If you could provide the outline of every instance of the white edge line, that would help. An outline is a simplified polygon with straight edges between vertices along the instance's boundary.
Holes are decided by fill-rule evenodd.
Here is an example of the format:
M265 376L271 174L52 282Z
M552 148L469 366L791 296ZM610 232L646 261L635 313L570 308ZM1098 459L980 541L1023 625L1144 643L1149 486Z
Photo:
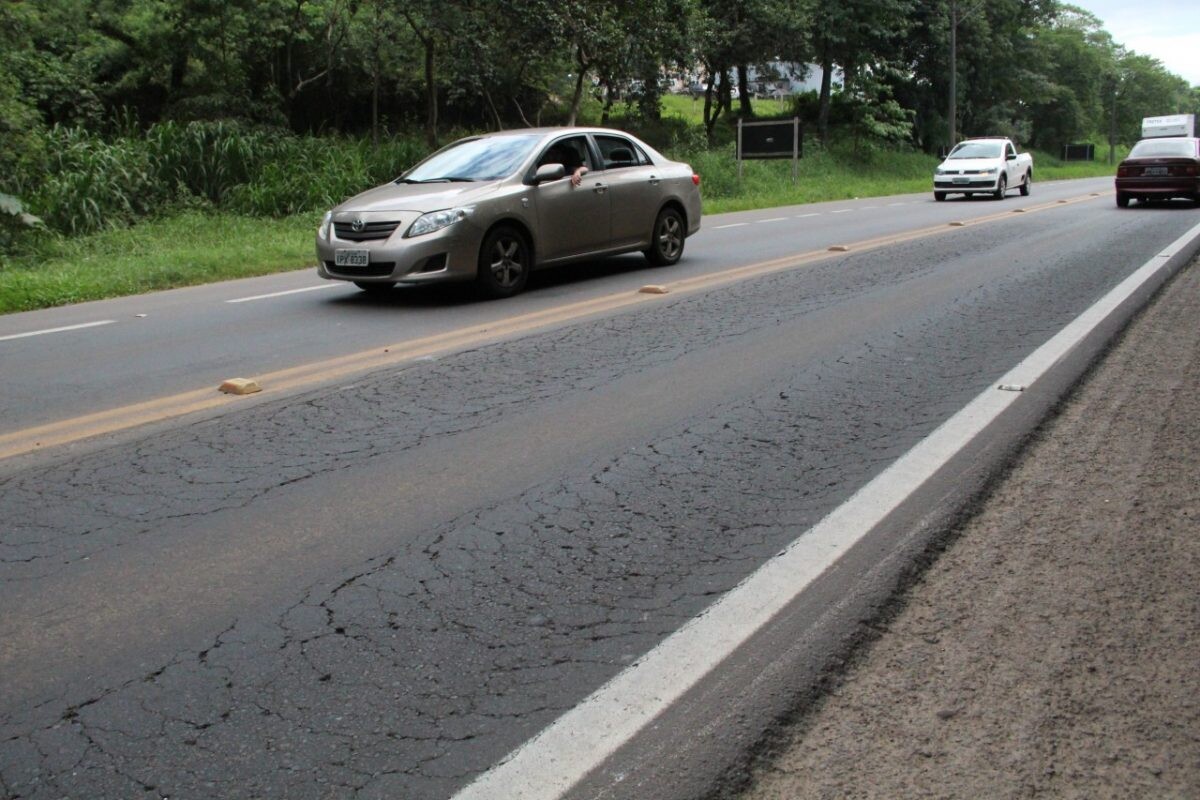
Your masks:
M856 209L841 209L835 210L829 212L833 214L848 213Z
M760 220L756 221L760 224L763 223L770 223L775 222L786 221L787 217L781 217L777 218L772 218Z
M516 800L556 800L660 714L780 611L1022 394L999 391L992 385L832 512L698 616L688 622L644 656L455 795L453 800L489 800L500 797ZM1167 259L1200 234L1198 224L1127 278L996 382L1030 384L1081 342L1090 331L1165 264Z
M103 320L98 321L35 331L10 335L0 336L0 341L5 341L47 334L77 330L111 324L115 324L116 320Z
M819 213L808 213L806 214L798 215L794 218L799 219L808 218L818 216L821 214Z
M233 304L271 298L288 295L337 287L342 282L331 282L324 284L296 289L227 300L223 302Z
M748 225L751 223L740 222L742 223L734 223L717 226L713 226L714 230L739 227Z

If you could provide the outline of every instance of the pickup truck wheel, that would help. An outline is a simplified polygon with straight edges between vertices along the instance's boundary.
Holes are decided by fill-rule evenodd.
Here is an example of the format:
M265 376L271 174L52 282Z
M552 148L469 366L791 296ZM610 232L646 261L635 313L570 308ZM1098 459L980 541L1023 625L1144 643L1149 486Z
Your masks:
M1000 200L1004 199L1007 188L1006 183L1007 183L1005 175L1001 175L998 180L997 187L993 195L995 199Z
M1116 205L1121 208L1127 208L1130 203L1130 198L1128 194L1118 192L1116 196Z
M947 196L946 192L935 191L934 196L935 200L940 202L945 200Z
M1027 171L1024 177L1024 179L1020 187L1020 196L1030 196L1030 191L1032 178L1031 173Z

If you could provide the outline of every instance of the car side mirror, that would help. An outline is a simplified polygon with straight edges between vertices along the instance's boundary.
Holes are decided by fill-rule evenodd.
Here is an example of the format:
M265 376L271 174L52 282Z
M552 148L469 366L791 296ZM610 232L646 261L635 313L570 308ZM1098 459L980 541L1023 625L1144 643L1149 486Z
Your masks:
M1006 156L1007 160L1016 160L1017 156L1015 153L1008 153Z
M534 175L533 180L534 184L538 184L558 180L564 177L566 173L565 165L558 163L552 164L545 164L538 167Z

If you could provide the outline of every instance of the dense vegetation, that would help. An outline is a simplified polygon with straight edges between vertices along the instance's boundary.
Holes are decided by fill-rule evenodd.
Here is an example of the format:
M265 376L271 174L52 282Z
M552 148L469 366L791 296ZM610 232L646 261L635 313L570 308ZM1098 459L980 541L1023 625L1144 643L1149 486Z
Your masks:
M863 159L881 148L931 153L948 141L950 34L956 37L955 133L1004 134L1051 153L1070 141L1133 141L1143 115L1198 111L1200 94L1153 59L1126 50L1086 12L1055 0L623 0L609 3L556 0L5 0L0 3L0 265L22 229L40 223L67 237L114 227L145 217L197 212L279 217L321 210L349 194L382 181L460 132L539 124L609 122L633 129L664 150L697 161L727 157L732 120L760 112L803 117L812 151ZM776 103L754 102L752 75L770 76L780 63L815 64L844 81ZM668 77L698 82L689 119L670 112ZM748 189L707 183L706 197Z

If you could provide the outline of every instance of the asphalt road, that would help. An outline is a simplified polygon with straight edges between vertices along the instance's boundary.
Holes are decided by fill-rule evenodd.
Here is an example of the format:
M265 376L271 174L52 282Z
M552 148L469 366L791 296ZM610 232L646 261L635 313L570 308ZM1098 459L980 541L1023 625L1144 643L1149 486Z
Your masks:
M0 792L15 797L447 797L656 645L821 518L1196 220L1192 207L1117 211L1104 180L1037 185L1032 198L937 204L919 195L708 218L678 268L652 271L630 258L544 276L527 296L479 305L447 292L400 292L383 302L297 274L0 318L0 364L6 377L1 434L139 400L469 327L492 327L458 348L351 376L322 372L285 392L0 461L0 678ZM694 277L698 287L623 306L584 306L579 316L552 314L555 306L630 294L643 283L683 284ZM715 286L703 281L739 265L772 263L800 252L812 257ZM826 248L928 229L920 238L833 254ZM54 334L37 331L111 319L113 323ZM504 321L540 314L538 325L505 327ZM948 221L993 218L945 231Z

